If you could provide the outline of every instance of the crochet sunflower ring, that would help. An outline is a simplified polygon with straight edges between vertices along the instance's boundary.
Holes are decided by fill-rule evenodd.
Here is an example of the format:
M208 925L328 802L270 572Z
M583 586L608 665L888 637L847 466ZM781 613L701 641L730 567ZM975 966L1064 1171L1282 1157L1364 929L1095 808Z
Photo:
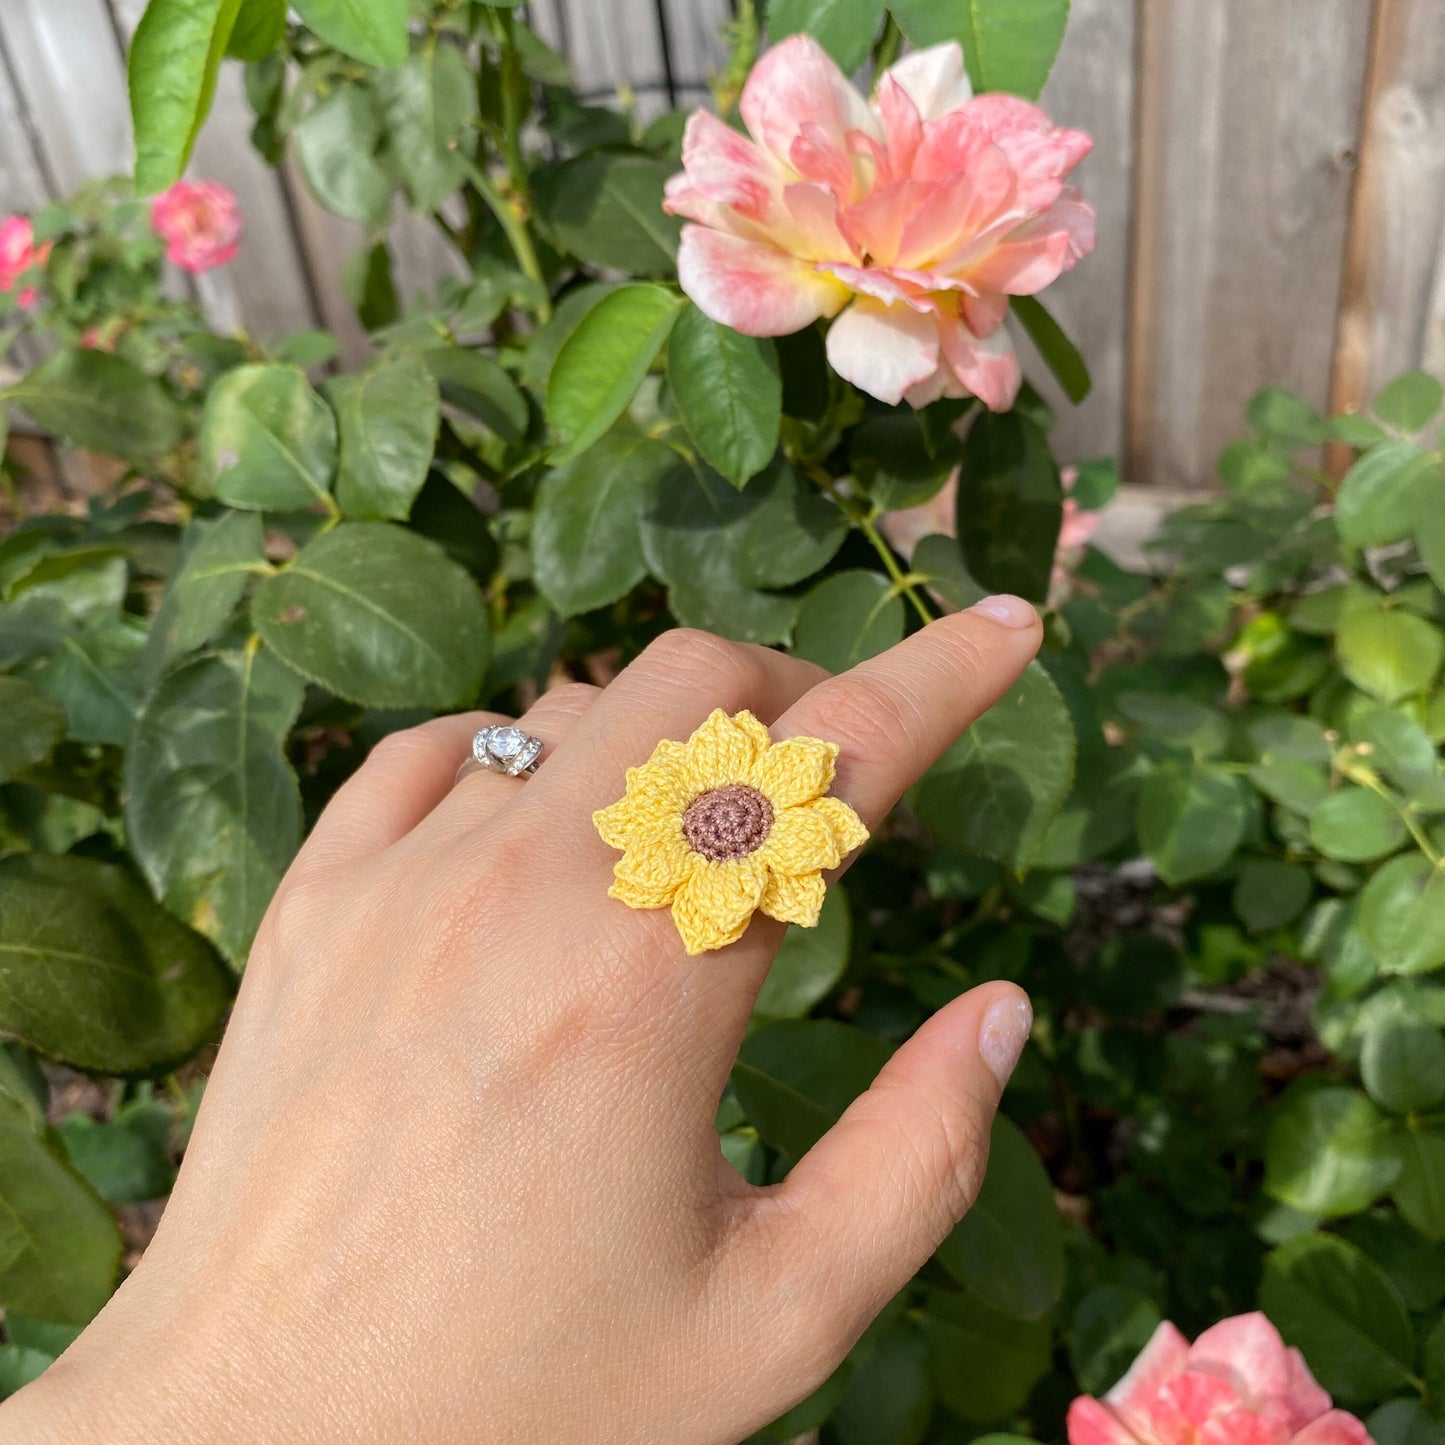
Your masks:
M646 764L627 771L625 797L592 816L606 844L622 851L608 895L635 909L670 908L687 954L696 955L738 941L758 908L774 919L807 927L816 926L826 889L822 875L868 838L867 829L846 802L826 795L834 779L838 744L801 736L773 743L766 727L747 710L732 716L717 708L686 742L661 741Z

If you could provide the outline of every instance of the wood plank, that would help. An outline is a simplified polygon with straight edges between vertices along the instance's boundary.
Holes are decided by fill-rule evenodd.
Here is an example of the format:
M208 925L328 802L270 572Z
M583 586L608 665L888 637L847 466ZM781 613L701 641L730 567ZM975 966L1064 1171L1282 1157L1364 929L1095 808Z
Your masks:
M1393 375L1426 364L1445 377L1445 12L1438 0L1376 0L1360 155L1340 315L1332 400L1338 410L1358 408Z
M1130 480L1187 489L1210 487L1217 453L1242 427L1244 405L1253 391L1269 383L1292 387L1321 407L1328 403L1335 325L1359 129L1359 113L1369 36L1370 8L1356 0L1216 0L1208 5L1160 0L1143 7L1136 234L1128 446Z
M238 255L228 267L196 277L195 287L212 324L224 332L243 326L264 342L316 324L317 313L309 282L299 254L299 240L283 183L248 142L253 118L244 94L243 69L229 62L222 67L211 113L198 141L187 175L220 181L236 195L245 220L245 232ZM147 0L110 0L119 32L128 46Z
M123 63L104 0L2 0L4 36L18 90L37 131L45 171L60 196L68 195L88 179L130 171L131 135Z
M1094 149L1072 176L1098 215L1098 243L1095 252L1048 289L1041 298L1083 352L1093 379L1093 390L1079 407L1069 402L1025 338L1019 342L1027 376L1043 390L1059 417L1053 440L1060 457L1067 462L1120 453L1123 441L1134 146L1133 130L1135 21L1133 7L1110 0L1072 0L1066 37L1041 102L1057 124L1086 131L1094 137Z

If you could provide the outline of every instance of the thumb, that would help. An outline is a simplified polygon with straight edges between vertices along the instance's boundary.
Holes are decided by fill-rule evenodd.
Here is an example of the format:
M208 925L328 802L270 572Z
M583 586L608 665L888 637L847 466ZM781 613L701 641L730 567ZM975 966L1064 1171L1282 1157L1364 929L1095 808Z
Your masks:
M1017 1063L1031 1027L1032 1011L1026 993L1010 983L992 983L973 989L930 1018L892 1057L872 1084L789 1174L775 1195L774 1229L798 1231L796 1241L770 1240L780 1258L797 1260L806 1277L792 1282L814 1319L830 1320L848 1344L920 1268L973 1203L986 1171L991 1124L1004 1086Z

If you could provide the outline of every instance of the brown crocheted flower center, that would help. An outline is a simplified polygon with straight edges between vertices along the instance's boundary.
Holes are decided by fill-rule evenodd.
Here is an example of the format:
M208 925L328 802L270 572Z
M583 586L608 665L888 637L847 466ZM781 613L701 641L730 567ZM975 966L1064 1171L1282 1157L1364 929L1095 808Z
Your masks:
M769 800L759 790L743 785L728 785L701 794L688 806L683 816L682 829L689 846L697 853L713 862L733 861L756 851L766 840L773 826L774 814Z

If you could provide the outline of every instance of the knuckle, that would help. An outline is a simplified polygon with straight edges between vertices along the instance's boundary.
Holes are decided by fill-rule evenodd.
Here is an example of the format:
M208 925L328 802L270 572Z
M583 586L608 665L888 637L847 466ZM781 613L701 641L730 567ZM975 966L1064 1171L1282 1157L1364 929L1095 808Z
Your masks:
M856 674L822 688L809 703L820 735L836 740L849 752L866 755L878 750L897 751L900 741L918 736L921 721L919 704L904 693L869 676Z
M589 683L573 681L558 685L545 693L532 710L547 716L579 716L587 710L599 695L600 689Z
M433 745L434 733L429 724L421 724L387 734L371 749L364 766L372 770L383 770L407 762L428 750Z
M758 680L761 670L760 662L749 647L698 629L682 628L663 633L647 647L639 660L648 670L662 673L673 683L706 683L715 694L719 687L730 693L746 695Z

